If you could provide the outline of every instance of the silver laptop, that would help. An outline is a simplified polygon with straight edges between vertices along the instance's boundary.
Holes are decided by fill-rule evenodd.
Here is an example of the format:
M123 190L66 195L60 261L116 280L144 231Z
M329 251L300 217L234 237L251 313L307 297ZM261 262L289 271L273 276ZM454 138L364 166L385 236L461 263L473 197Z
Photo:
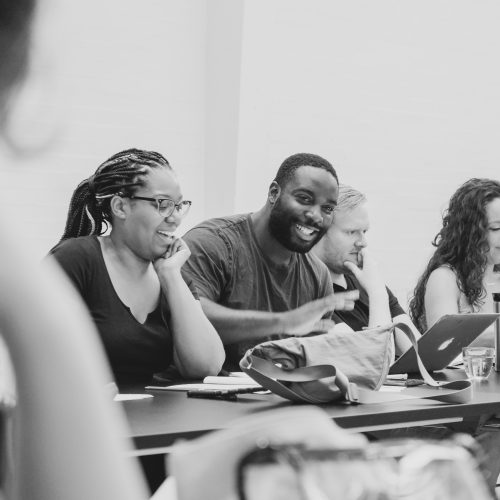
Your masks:
M442 317L418 339L418 350L421 360L428 371L437 371L446 368L461 352L462 348L468 345L473 341L500 316L500 314L492 313L467 313L463 314L450 314ZM415 348L411 347L393 363L388 374L419 373L415 352Z

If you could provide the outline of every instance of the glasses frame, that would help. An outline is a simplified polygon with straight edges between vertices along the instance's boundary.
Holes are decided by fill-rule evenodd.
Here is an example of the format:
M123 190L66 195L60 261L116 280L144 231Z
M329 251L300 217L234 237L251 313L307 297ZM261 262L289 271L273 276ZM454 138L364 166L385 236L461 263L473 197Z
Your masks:
M192 202L188 200L184 200L176 204L173 199L167 198L156 198L139 196L133 195L127 196L121 196L126 198L146 201L155 202L157 210L160 216L166 218L170 217L174 213L175 209L180 216L185 216L189 210L192 204ZM162 214L160 205L162 201L168 201L173 203L170 211L166 214ZM183 210L183 206L188 207Z

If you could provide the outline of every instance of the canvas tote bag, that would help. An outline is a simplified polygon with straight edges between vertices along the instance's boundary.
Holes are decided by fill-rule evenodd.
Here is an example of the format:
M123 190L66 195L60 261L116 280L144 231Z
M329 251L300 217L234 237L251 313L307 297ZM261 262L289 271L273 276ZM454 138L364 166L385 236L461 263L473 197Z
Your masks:
M472 394L472 383L467 380L448 382L438 382L432 378L418 356L418 346L415 336L407 324L400 322L356 332L334 331L311 337L295 337L262 343L249 350L240 362L241 369L261 385L276 394L295 402L318 404L342 400L346 400L352 403L372 403L387 402L420 397L451 403L464 403L470 401ZM421 375L426 385L405 390L400 393L386 393L377 391L386 379L392 360L393 333L395 328L402 330L410 339L415 350Z

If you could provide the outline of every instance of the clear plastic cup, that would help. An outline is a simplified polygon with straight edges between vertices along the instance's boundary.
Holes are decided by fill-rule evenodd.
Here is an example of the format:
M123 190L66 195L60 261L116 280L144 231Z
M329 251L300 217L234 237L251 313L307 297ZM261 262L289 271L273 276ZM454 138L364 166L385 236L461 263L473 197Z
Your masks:
M462 349L464 369L469 379L474 380L486 380L491 372L495 355L495 351L494 348L486 347L466 347Z

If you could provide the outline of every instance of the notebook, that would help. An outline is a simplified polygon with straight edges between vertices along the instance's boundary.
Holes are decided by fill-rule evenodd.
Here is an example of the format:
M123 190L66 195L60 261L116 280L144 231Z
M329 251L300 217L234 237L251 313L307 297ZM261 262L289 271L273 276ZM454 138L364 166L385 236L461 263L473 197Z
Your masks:
M446 368L461 352L462 348L468 345L473 341L500 316L500 314L492 313L467 313L463 314L452 314L443 316L418 339L418 350L421 360L428 371L437 371ZM414 347L412 347L393 363L389 371L390 374L409 373L419 373Z

